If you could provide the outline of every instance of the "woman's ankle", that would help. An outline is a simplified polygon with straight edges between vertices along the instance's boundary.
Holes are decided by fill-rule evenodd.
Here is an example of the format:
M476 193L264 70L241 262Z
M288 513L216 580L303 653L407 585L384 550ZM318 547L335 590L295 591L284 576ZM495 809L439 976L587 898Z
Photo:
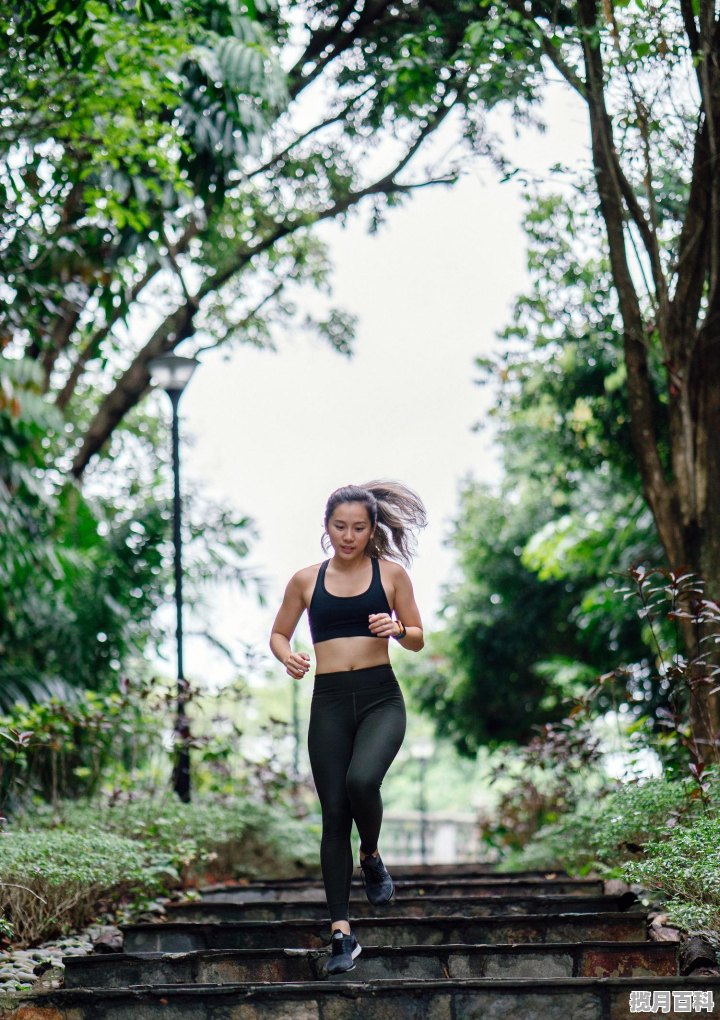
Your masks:
M351 935L351 930L349 921L341 920L331 922L331 935L338 931L342 931L346 935Z

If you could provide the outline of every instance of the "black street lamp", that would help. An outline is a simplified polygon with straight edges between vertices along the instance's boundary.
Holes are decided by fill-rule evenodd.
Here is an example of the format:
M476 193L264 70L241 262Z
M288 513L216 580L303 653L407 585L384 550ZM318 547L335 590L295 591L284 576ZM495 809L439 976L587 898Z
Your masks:
M182 802L190 802L190 780L189 721L185 711L187 688L184 674L183 657L181 512L178 403L199 362L195 359L171 354L152 359L148 366L153 383L167 392L172 404L172 453L174 484L174 504L173 527L176 618L177 680L177 713L175 729L175 737L178 750L173 775L173 788Z
M427 802L426 781L427 767L434 753L434 746L431 740L420 739L417 743L411 746L410 750L411 756L417 760L420 766L419 783L419 795L418 804L420 819L420 850L421 864L427 864Z
M293 781L296 790L299 783L299 765L300 743L299 691L299 683L297 678L292 678L292 720L293 742L293 750L292 769Z

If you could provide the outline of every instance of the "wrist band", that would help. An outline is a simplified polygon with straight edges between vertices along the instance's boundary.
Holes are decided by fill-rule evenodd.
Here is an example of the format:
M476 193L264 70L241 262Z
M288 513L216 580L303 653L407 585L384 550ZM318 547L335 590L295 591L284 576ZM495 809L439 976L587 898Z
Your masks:
M402 622L398 619L396 621L402 629L400 633L392 634L393 638L399 641L405 638L407 634L407 630Z

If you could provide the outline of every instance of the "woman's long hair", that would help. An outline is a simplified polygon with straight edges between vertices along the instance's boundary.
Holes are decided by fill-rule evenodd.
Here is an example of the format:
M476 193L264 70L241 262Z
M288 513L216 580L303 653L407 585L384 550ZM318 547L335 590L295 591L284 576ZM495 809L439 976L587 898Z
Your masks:
M357 502L367 507L370 520L375 532L367 548L367 554L374 557L396 559L409 566L416 551L416 531L426 526L427 518L425 507L419 495L400 482L388 480L376 480L360 485L348 485L335 490L328 499L325 510L324 521L326 530L335 508L344 503ZM322 539L322 549L328 551L329 539L326 531Z

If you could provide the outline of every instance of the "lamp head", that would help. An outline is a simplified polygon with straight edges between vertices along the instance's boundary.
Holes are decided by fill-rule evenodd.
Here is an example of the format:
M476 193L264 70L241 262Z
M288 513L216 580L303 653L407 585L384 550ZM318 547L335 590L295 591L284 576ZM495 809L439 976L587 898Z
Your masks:
M170 354L152 359L148 364L151 380L157 386L169 392L182 392L190 380L199 363L196 359Z

